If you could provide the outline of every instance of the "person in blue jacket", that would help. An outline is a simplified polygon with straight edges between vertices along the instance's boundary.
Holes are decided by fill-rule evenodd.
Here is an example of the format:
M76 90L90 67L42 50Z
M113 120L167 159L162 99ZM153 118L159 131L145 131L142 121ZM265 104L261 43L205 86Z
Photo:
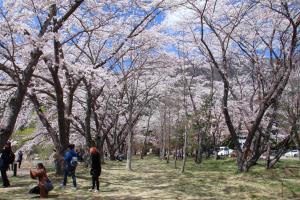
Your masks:
M78 156L74 149L75 147L75 145L74 144L70 144L68 147L68 151L65 153L64 158L65 163L64 172L64 177L62 185L62 187L65 187L67 182L67 177L70 176L72 177L74 189L76 190L77 188L75 172L77 164L77 158Z

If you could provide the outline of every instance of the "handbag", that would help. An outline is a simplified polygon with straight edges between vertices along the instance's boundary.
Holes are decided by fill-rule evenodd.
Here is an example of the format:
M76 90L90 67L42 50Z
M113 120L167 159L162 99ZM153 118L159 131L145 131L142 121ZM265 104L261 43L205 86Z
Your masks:
M44 186L45 188L48 192L52 190L53 190L54 187L51 181L49 179L45 182Z

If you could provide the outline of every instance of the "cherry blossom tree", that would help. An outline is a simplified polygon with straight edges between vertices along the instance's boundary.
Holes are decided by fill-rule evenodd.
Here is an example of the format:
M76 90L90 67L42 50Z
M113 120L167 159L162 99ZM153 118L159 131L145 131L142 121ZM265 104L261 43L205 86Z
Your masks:
M1 33L1 63L0 67L2 72L8 75L9 77L16 85L13 95L9 99L9 103L1 122L0 139L0 148L2 148L5 143L10 137L12 133L25 96L34 71L38 64L40 58L44 53L48 46L55 32L57 32L80 5L83 1L78 0L69 4L57 5L56 2L46 3L41 1L34 3L31 1L23 1L5 2L1 10ZM57 10L61 8L62 16L57 16Z
M183 6L178 8L178 13L186 16L186 20L178 17L173 25L173 31L181 33L178 40L185 44L188 48L185 58L197 57L213 67L218 74L215 78L223 82L222 112L232 140L238 152L238 158L237 163L239 172L246 171L255 164L260 155L266 151L266 144L270 137L270 127L274 120L270 114L276 112L273 108L274 104L280 97L290 76L293 67L296 48L298 44L297 34L299 26L299 7L295 1L288 2L284 1L216 1L182 1ZM242 148L239 143L239 135L246 130L247 134L246 143ZM188 59L190 64L195 63L194 59ZM216 87L216 91L220 91L220 87Z

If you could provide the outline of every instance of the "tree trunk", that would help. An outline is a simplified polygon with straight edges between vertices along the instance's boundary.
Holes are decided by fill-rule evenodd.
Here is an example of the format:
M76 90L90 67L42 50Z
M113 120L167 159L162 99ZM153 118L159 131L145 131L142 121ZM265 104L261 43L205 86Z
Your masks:
M132 170L131 164L132 158L132 148L133 138L133 134L131 124L128 126L130 126L129 129L128 142L127 157L126 169L130 171Z
M63 175L64 173L64 162L65 162L63 158L63 154L60 154L59 158L54 162L58 162L57 163L55 167L55 173L58 175Z
M280 148L280 150L274 158L267 163L269 164L265 167L268 169L270 169L274 167L277 162L278 162L281 157L286 151L289 147L290 143L292 142L293 132L293 127L290 134L291 135L289 135L278 145Z
M31 80L34 71L37 64L42 53L37 47L30 52L30 59L26 68L22 72L23 75L21 80L19 82L16 90L10 99L9 102L8 110L6 110L1 122L0 127L0 149L2 149L4 145L12 135L18 115L22 106L24 98L27 92L28 86ZM56 14L56 5L52 4L49 9L49 13L46 19L42 25L38 37L43 37L46 32L51 21ZM76 2L76 5L71 13L75 11L78 6L83 2ZM62 23L55 27L58 30L62 25ZM68 16L64 19L67 20Z
M270 141L269 141L267 145L266 160L266 168L267 170L270 165L271 160L270 157L271 146Z
M181 173L184 173L185 169L186 162L187 156L187 138L188 140L187 131L187 124L185 124L184 136L184 140L183 155L183 160L182 164Z
M214 148L214 159L217 160L219 159L218 154L217 148Z
M165 148L166 140L165 142L166 137L165 134L166 136L165 128L166 124L165 120L166 122L166 111L164 110L162 123L161 126L161 146L160 153L160 157L163 161L165 158Z
M174 168L177 169L177 158L178 144L178 136L176 133L176 141L175 145L174 160Z
M86 144L89 148L95 145L92 139L91 132L91 123L92 105L92 98L91 89L91 85L90 85L85 81L84 81L86 86L87 92L86 101L87 106L86 110L85 123L85 134ZM96 139L98 144L98 139L102 140L101 139L101 137ZM101 142L100 140L99 142Z
M104 164L105 163L104 156L104 147L102 142L101 141L101 137L97 137L97 145L96 145L98 150L100 154L101 163Z
M9 103L8 107L5 111L5 113L1 122L0 137L0 149L2 149L5 143L8 141L12 134L14 130L15 124L23 102L24 97L27 91L27 86L26 86L19 84L17 89L9 101Z
M167 163L169 163L171 150L171 135L170 137L171 134L169 130L168 135L168 142L167 157Z
M297 117L293 119L292 122L292 128L294 136L293 138L294 138L296 146L298 150L298 157L300 161L300 140L299 131L299 127L297 125L298 118Z
M107 145L107 146L110 160L114 160L117 158L115 156L116 150L110 142L108 137L107 136L105 140Z
M144 140L141 152L140 158L143 159L145 155L146 147L147 139L147 135L146 135Z
M196 158L195 160L197 164L200 164L202 162L203 146L203 141L202 143L203 139L203 135L199 129L198 136L198 146L197 151Z
M171 150L171 118L170 109L169 107L168 120L168 144L167 159L167 163L169 163L170 156Z
M153 113L151 112L150 112L147 122L147 128L146 130L144 143L142 149L141 155L141 159L143 159L143 158L146 154L148 152L144 152L148 149L146 148L147 142L147 138L149 133L150 121L151 118Z
M241 152L238 152L237 158L237 162L238 172L247 172L249 168L248 168L246 164L247 164L246 160L243 160L244 157L243 157Z
M58 153L57 160L54 161L55 163L56 174L61 175L63 174L64 164L63 155L64 157L64 149L60 142L58 137L55 131L50 124L42 110L42 107L35 94L30 94L28 95L32 102L34 106L36 112L39 118L43 125L46 129L48 133L52 139L52 141L56 150L57 155Z
M131 102L129 106L129 110L128 125L128 133L127 154L127 158L126 169L130 171L132 170L131 164L132 160L132 156L133 146L132 148L133 142L133 103L134 102L130 101Z
M23 77L21 81L22 82L19 82L16 90L12 96L9 101L8 107L2 119L0 127L0 149L2 149L5 143L8 141L12 134L14 130L15 125L17 118L22 106L24 98L27 92L28 86L32 77L32 75L42 53L39 49L35 49L30 53L31 57L29 62L26 68L23 72Z
M116 155L115 157L116 151L117 150L114 150L113 148L109 150L109 156L110 160L116 160Z

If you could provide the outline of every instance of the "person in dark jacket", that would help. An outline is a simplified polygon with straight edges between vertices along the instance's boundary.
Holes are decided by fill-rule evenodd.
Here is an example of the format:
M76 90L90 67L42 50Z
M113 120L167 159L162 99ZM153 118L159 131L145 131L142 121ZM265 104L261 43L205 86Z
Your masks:
M4 149L1 152L1 158L0 156L1 162L1 175L3 182L3 187L9 187L10 185L10 183L7 176L7 173L6 173L9 167L9 165L13 163L15 159L15 156L11 149L11 144L12 143L8 142L4 145Z
M91 162L91 169L90 173L92 177L92 187L89 191L99 192L99 177L101 173L101 163L100 154L95 146L90 148ZM95 188L96 185L96 190L94 190Z
M65 153L64 158L65 163L64 174L64 179L62 185L62 187L65 187L67 182L67 177L70 176L71 176L73 180L73 184L75 191L77 188L77 186L75 173L77 161L77 154L74 150L75 146L74 144L70 144L68 148L70 149ZM76 161L76 164L74 164L74 161Z
M20 150L18 153L17 161L18 163L18 168L20 169L23 158L23 152Z

